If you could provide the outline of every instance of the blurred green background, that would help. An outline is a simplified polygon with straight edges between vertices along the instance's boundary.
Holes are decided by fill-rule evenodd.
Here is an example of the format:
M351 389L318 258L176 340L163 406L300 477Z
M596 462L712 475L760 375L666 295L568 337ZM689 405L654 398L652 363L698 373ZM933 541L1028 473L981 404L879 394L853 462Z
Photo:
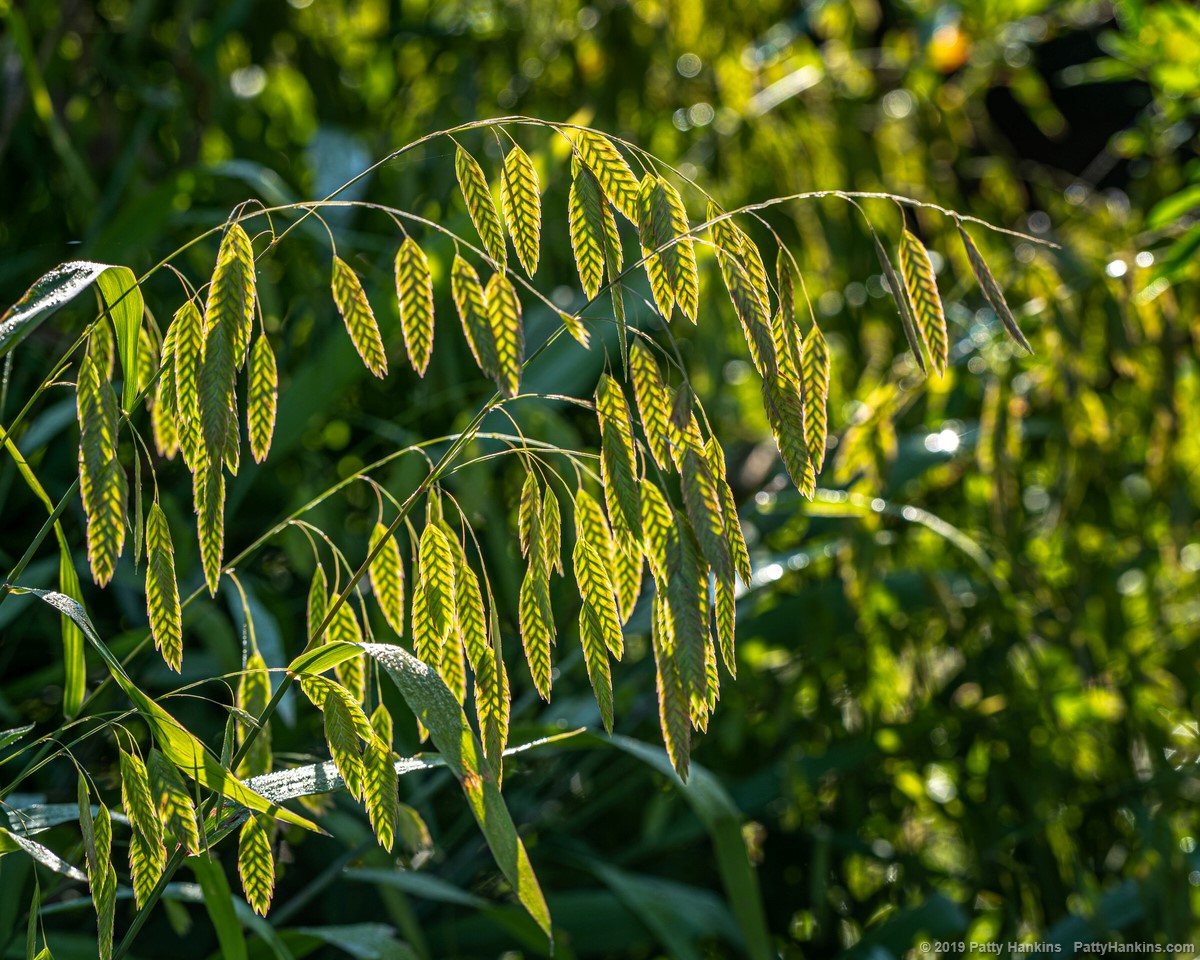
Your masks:
M1195 282L1200 244L1200 13L1190 3L870 0L714 0L558 2L327 0L0 2L0 304L64 259L91 258L146 269L250 197L269 205L324 196L377 159L419 136L468 120L513 114L587 123L645 146L730 206L806 190L887 190L940 204L1061 245L1060 250L973 229L1037 354L1016 355L974 282L950 220L921 213L914 222L933 251L951 330L951 371L924 381L908 353L861 217L833 198L776 207L770 222L795 253L832 352L831 451L815 502L802 502L780 470L733 312L707 259L699 327L673 332L727 454L757 577L738 605L739 671L693 756L701 771L686 791L638 752L581 737L512 761L503 785L556 920L559 957L919 957L918 941L1058 942L1069 957L1077 940L1197 942L1200 725L1200 300ZM441 319L429 375L370 379L346 342L328 292L328 242L320 228L295 233L261 269L260 291L282 370L279 430L266 470L245 470L230 487L228 554L336 479L399 446L455 430L492 391L474 369L444 288L452 246L430 235ZM510 905L450 777L401 780L431 832L396 872L345 797L326 813L334 839L285 834L274 912L294 956L402 957L401 940L421 958L544 956L528 922ZM54 723L62 691L52 622L0 608L0 721ZM311 552L298 532L274 543L243 571L266 659L277 667L299 648ZM352 195L404 207L470 235L454 184L451 144L442 139L384 166ZM449 484L476 524L503 597L517 596L510 512L521 477L503 460L465 472ZM513 632L514 741L598 721L576 645L561 643L554 702L537 702ZM547 224L537 284L564 305L582 303L566 237L567 156L548 133L517 133L542 173ZM398 331L390 271L397 229L384 215L328 211L341 253L362 276L389 337ZM184 684L241 668L240 605L223 593L188 612ZM61 496L75 469L74 397L65 389L41 401L18 443ZM638 613L617 676L617 732L657 746L654 671ZM138 957L206 957L217 948L202 908L182 898L155 914L133 950ZM87 317L74 307L30 338L4 376L5 424ZM145 625L140 583L127 560L105 594L86 586L90 609L117 651L130 649ZM37 507L7 459L0 467L0 563L11 566L42 523ZM529 387L588 396L605 356L602 347L551 351L529 371ZM571 447L595 443L591 419L561 403L528 400L513 408L526 434ZM353 556L363 556L376 496L356 483L314 517ZM11 856L0 862L0 942L20 957L31 867ZM56 957L89 956L93 916L64 897L44 919ZM318 718L295 703L275 730L276 751L299 760L321 751ZM187 472L178 464L159 469L165 507L180 531L192 520ZM179 282L164 270L147 283L146 303L162 324L184 297ZM759 891L725 882L730 838L750 851ZM39 773L35 790L56 801L73 796L73 770L65 764ZM175 265L201 283L216 251L214 241L189 249ZM195 543L175 536L184 589L201 582ZM893 245L902 225L895 205L872 201L867 212ZM424 468L404 457L378 479L404 493ZM219 732L221 710L179 698L180 713ZM163 694L178 684L161 666L138 665L143 688ZM463 141L495 173L496 139L473 133ZM538 345L558 319L528 306L528 338ZM116 753L90 741L77 758L101 772ZM57 566L49 551L24 580L52 582ZM399 737L418 750L411 718ZM251 954L273 955L260 935Z

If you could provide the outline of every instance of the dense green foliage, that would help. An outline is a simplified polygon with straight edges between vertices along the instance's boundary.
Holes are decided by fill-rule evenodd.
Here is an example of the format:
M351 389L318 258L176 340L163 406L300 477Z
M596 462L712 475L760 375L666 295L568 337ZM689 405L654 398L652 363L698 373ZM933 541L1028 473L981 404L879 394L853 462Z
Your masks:
M737 667L681 786L661 748L649 600L633 609L611 693L617 738L580 734L507 759L502 791L549 904L559 956L904 956L921 940L1082 940L1195 941L1200 738L1195 638L1200 612L1200 372L1196 282L1200 20L1189 4L1093 3L732 3L429 3L17 4L4 0L0 301L14 303L31 281L64 260L88 258L144 271L254 197L272 207L327 195L380 157L438 128L513 112L607 129L673 164L728 208L807 190L881 191L913 197L1061 245L1059 250L969 226L1036 354L1016 350L978 283L952 218L914 208L905 223L931 249L948 331L946 376L919 373L862 216L835 196L786 205L765 214L795 258L831 355L829 450L811 502L787 479L740 326L706 237L697 245L704 299L696 328L675 313L672 347L722 444L754 575L737 602ZM256 818L180 878L200 885L172 887L134 944L133 956L279 955L448 956L545 955L545 940L513 900L453 779L418 762L400 782L393 855L379 848L360 805L343 792L311 811L332 838ZM423 377L410 370L395 293L396 224L379 211L329 207L322 214L378 314L394 369L378 382L351 346L331 293L329 236L311 217L259 269L263 323L278 356L280 399L266 468L245 461L227 488L226 559L319 493L401 447L460 432L493 392L454 316L451 240L427 237L439 326ZM184 597L182 679L146 646L145 566L134 573L129 544L108 588L81 587L99 633L139 686L221 750L228 703L265 704L241 638L247 609L265 665L280 669L304 648L314 550L298 528L270 542L210 599L192 521L192 479L177 459L156 473ZM525 559L516 535L526 473L509 457L479 463L444 485L476 529L504 618L514 744L602 722L573 622L560 626L552 700L543 704L517 649ZM37 724L27 740L3 747L2 790L85 691L65 683L54 615L31 598L8 596L0 607L1 727ZM454 146L443 138L381 166L342 197L399 205L484 246L461 199ZM545 218L535 285L566 311L584 303L566 222L571 161L565 141L516 134L542 177ZM12 439L56 503L79 472L75 392L59 384L39 395ZM8 429L45 374L95 315L85 294L8 354L0 421ZM566 339L525 371L521 391L591 399L601 370L619 373L620 342L604 323L586 352ZM77 883L39 867L43 929L55 957L95 956L96 917ZM600 450L595 414L563 400L526 400L487 428L571 449ZM381 500L367 483L349 483L308 515L358 566L372 545ZM269 741L280 767L325 760L345 741L303 698L284 698ZM47 517L8 452L0 468L3 573L13 569ZM138 775L131 737L105 732L69 746L113 811ZM0 858L0 939L19 957L34 883L32 860L13 852ZM5 803L76 803L76 769L63 758L30 774ZM118 938L133 918L126 848L157 854L154 836L113 827ZM108 889L75 822L36 837ZM142 285L160 331L185 295L164 269ZM220 230L180 253L174 264L197 286L211 277ZM374 475L401 500L426 476L424 459L407 456ZM81 574L88 569L83 505L72 492L61 521ZM61 562L48 535L18 582L55 588ZM892 255L906 226L889 201L861 201ZM475 131L461 139L495 181L509 142ZM632 324L650 329L655 293L639 271L623 299ZM529 355L562 323L553 308L525 304ZM389 689L399 754L421 750L413 716ZM236 860L260 864L264 833L276 852L273 875L252 871L243 904ZM90 714L104 722L131 706L109 683ZM572 578L551 577L555 604L580 604ZM767 253L775 238L747 217L741 225ZM87 694L109 674L89 649ZM274 888L265 922L252 914ZM507 252L516 272L529 246ZM692 224L706 212L688 195ZM153 555L157 519L143 533Z

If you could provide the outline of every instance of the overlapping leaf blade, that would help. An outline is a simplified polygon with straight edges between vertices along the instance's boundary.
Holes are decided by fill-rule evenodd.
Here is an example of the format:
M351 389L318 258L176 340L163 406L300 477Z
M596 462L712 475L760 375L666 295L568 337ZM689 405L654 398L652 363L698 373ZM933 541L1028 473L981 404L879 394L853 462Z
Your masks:
M456 253L451 270L451 284L452 296L463 327L464 333L477 364L485 375L495 378L497 371L496 347L491 327L486 299L476 270L464 259Z
M367 644L365 649L389 674L418 719L428 730L441 755L462 786L472 812L483 831L497 864L522 904L547 937L551 936L549 912L526 852L502 798L491 770L461 708L435 672L398 646Z
M631 222L637 225L639 221L637 200L640 183L624 158L608 138L594 130L580 129L571 131L579 157L596 179L610 202Z

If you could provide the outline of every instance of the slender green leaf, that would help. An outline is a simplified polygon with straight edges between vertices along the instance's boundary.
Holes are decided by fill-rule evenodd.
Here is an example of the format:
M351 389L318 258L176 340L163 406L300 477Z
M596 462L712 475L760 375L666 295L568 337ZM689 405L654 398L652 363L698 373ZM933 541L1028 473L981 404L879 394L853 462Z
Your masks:
M59 308L70 302L107 270L112 269L111 265L87 261L71 261L62 264L39 278L16 303L0 317L0 357L4 356Z
M140 387L139 366L140 333L144 309L143 298L134 273L127 266L106 268L96 279L97 288L113 322L123 374L122 409L130 412Z
M61 619L61 632L63 644L64 683L63 690L63 710L65 718L72 719L79 714L84 698L86 683L86 664L83 633L70 617L63 615ZM60 592L82 603L82 588L70 552L60 545L59 572L59 582Z
M191 868L202 891L204 904L217 936L221 960L247 960L248 952L241 926L234 910L232 893L219 863L207 855L187 857L186 863Z
M460 706L434 671L398 646L367 644L365 649L387 672L418 719L428 729L436 747L462 786L472 812L482 830L498 866L522 904L547 937L552 938L549 912L525 850L502 798L492 772Z

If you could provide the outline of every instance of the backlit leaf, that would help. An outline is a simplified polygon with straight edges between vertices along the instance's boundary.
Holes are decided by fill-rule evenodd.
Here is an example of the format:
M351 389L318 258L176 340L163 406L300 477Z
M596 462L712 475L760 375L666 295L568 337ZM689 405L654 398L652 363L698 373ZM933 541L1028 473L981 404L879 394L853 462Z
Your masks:
M399 636L404 636L404 621L405 593L403 565L399 547L393 535L388 535L386 526L381 522L376 522L370 538L370 549L374 550L382 540L383 546L370 564L369 573L373 592L380 609L392 630Z
M666 469L671 460L668 422L669 412L666 392L658 366L650 349L639 339L635 340L630 351L630 370L639 413L651 455L660 468Z
M542 699L548 700L550 696L551 680L551 650L555 634L553 616L549 598L547 571L541 563L531 563L520 588L519 601L519 623L525 654L535 686Z
M435 329L433 284L428 260L424 252L412 237L407 237L399 249L395 262L396 285L403 333L409 359L415 371L423 377L431 356Z
M133 684L109 649L101 640L86 613L78 603L58 592L31 588L11 588L14 593L32 594L57 610L72 617L105 660L111 675L145 719L160 749L182 773L239 804L316 832L322 832L313 823L267 800L237 780L203 744L159 704ZM85 813L81 809L81 822Z
M102 300L112 319L123 376L122 410L130 411L141 386L140 370L144 305L142 294L133 271L124 266L114 266L107 269L96 278L96 285Z
M632 425L625 397L618 383L607 374L601 374L596 393L596 404L601 432L601 461L603 486L609 513L619 540L632 550L641 542L640 502L636 464L634 457Z
M488 253L502 271L507 265L505 237L488 183L478 162L459 145L456 150L455 166L458 182L471 219Z
M253 344L249 361L247 404L248 433L251 451L255 461L260 463L265 460L270 448L276 420L278 381L275 357L265 333L260 334Z
M628 163L613 144L603 135L593 130L570 130L570 134L573 138L579 157L595 177L610 202L629 220L636 225L639 221L637 203L639 184Z
M948 359L948 336L945 318L933 268L925 247L915 235L905 228L902 236L900 250L900 261L918 331L928 350L935 371L940 375L944 375Z
M146 588L148 618L155 644L169 667L177 672L181 670L182 652L182 630L181 609L174 565L174 554L169 525L158 501L151 504L146 529L147 552Z
M275 866L267 831L257 816L252 815L247 819L240 832L238 848L238 871L247 902L257 914L265 916L269 908L275 884Z
M637 198L637 223L642 255L654 300L663 318L669 321L675 301L675 294L665 255L652 252L673 238L670 221L664 217L666 206L661 198L662 188L657 178L648 175L642 180Z
M96 280L111 265L87 261L69 261L56 267L39 278L16 303L0 316L0 357L4 356L58 309L71 301Z
M815 470L819 472L823 465L827 444L827 403L830 373L830 357L827 343L819 327L814 323L810 332L803 342L801 358L801 369L805 440L809 455Z
M129 856L135 899L140 908L146 903L165 866L166 855L157 805L152 795L147 768L139 756L120 750L120 765L123 809L131 825Z
M583 290L589 299L593 299L598 295L604 279L605 267L604 241L607 218L611 220L613 216L593 176L586 168L580 167L575 173L570 190L569 201L569 229L575 261Z
M461 708L434 672L398 645L366 644L366 650L394 681L411 710L428 730L438 751L461 784L472 812L483 832L497 864L521 903L549 939L551 935L549 912L526 852L505 805L492 772L484 759L479 743L472 733Z
M496 273L490 278L484 292L488 319L496 354L496 380L499 391L507 398L515 397L519 389L525 346L521 304L516 291L512 284L504 274Z
M541 203L538 177L531 159L520 146L514 145L507 155L502 169L501 194L507 227L520 260L527 274L532 275L538 267L541 226Z
M234 365L240 368L249 345L255 311L256 288L254 255L250 240L240 224L233 222L223 236L210 286L205 312L204 328L209 334L219 325L227 328L231 346L230 358Z
M259 651L255 650L249 656L238 682L236 701L237 707L246 715L256 718L262 716L272 695L270 676L264 659ZM269 773L272 767L271 734L269 722L259 729L237 772L239 777L255 776ZM239 725L238 734L239 747L245 741L249 732L246 726Z
M495 377L497 370L496 348L483 289L475 269L457 253L451 267L451 284L452 294L469 346L481 371L489 377Z
M200 844L193 804L180 776L172 763L158 749L151 749L148 760L147 767L153 792L157 800L158 813L163 825L164 839L170 843L181 845L189 854L198 852Z
M78 626L70 617L63 615L61 619L61 630L63 645L64 679L63 688L63 713L66 718L71 719L78 715L84 699L86 684L86 664L83 633ZM78 602L82 602L82 588L69 550L60 548L59 567L59 584L60 592ZM7 745L0 736L0 746Z
M366 809L379 845L388 851L392 849L397 828L398 808L398 778L393 765L391 743L391 717L381 703L372 714L371 721L377 733L366 745L363 752Z
M194 500L198 521L198 534L205 577L211 595L215 595L221 574L224 539L224 508L225 482L223 473L218 463L197 471L194 477Z
M350 266L335 254L333 260L332 288L334 299L355 348L367 368L377 377L384 378L389 368L377 322L358 277Z

